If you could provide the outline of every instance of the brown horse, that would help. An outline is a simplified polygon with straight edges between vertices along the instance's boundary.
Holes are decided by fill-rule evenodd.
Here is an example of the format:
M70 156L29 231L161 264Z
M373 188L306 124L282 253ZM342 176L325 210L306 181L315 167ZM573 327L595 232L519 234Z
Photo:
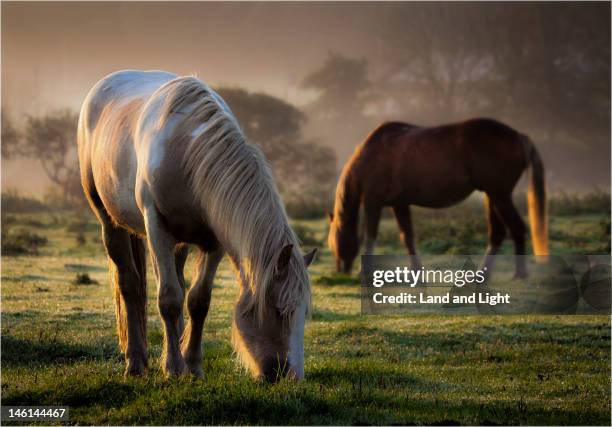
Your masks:
M337 270L350 274L353 262L359 251L358 224L359 207L363 203L365 214L365 254L373 254L382 208L386 206L392 207L406 247L413 260L413 267L421 266L416 253L411 220L410 204L432 208L442 208L456 204L468 197L476 189L486 194L489 240L484 266L490 266L508 230L514 241L516 255L525 254L525 225L512 200L513 189L524 171L531 165L532 171L528 200L534 254L548 255L546 209L546 195L543 164L539 154L529 138L506 125L491 119L473 119L464 122L434 127L421 127L399 122L384 123L374 130L356 150L343 169L336 191L334 213L330 216L329 245L335 257ZM526 270L524 257L517 256L516 275L525 278Z

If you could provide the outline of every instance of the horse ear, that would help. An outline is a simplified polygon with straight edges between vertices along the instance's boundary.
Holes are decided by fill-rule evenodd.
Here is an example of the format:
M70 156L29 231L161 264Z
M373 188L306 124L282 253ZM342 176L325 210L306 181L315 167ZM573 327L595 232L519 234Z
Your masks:
M286 244L281 250L278 258L277 265L277 273L283 273L288 268L292 253L293 249L293 244Z
M314 248L303 256L306 267L308 267L313 261L317 252L317 250L318 249Z

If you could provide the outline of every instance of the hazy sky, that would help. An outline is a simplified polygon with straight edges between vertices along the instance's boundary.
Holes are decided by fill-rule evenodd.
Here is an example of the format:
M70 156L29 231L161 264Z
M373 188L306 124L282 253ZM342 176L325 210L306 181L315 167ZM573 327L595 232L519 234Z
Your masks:
M383 67L383 44L372 35L387 23L389 7L397 8L397 3L370 3L241 2L223 3L201 2L12 2L1 1L0 5L2 14L2 108L8 110L12 118L20 121L27 115L37 116L59 108L70 108L77 111L89 88L104 75L122 69L161 69L181 74L197 74L201 79L214 86L241 86L253 91L262 91L303 107L316 95L299 89L298 84L304 76L321 66L330 52L339 52L347 56L367 58L369 73L374 77ZM48 183L39 166L28 160L2 162L2 188L16 186L29 193L40 193ZM411 8L419 8L418 3L405 4L409 18ZM343 150L348 152L360 141L356 140Z
M127 2L2 2L2 107L7 108L13 118L18 120L27 115L40 115L54 109L69 107L77 111L89 88L104 75L120 69L162 69L181 74L195 74L211 85L241 86L275 95L298 105L303 105L315 95L296 88L302 77L320 65L331 50L357 56L368 54L371 64L376 61L375 46L363 29L375 13L382 12L383 4L349 3L261 3ZM17 186L29 193L38 193L47 182L42 172L28 160L3 163L3 187ZM27 181L22 178L23 169L30 171Z
M322 63L329 51L341 51L347 54L362 55L372 47L366 32L359 31L360 25L380 7L371 4L237 3L18 3L2 2L2 66L3 104L17 113L39 114L53 107L78 106L90 86L107 73L124 68L163 69L180 74L196 73L209 84L243 86L267 92L302 105L309 94L298 91L296 85L304 75Z

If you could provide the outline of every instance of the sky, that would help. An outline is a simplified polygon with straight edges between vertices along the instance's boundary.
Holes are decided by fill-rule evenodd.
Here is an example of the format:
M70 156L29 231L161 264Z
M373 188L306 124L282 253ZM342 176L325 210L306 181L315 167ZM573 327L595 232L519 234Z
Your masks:
M300 105L312 98L312 94L299 90L297 86L302 77L323 61L330 51L340 51L357 56L364 55L369 46L367 34L358 30L373 8L371 4L234 3L74 3L2 2L2 69L3 103L16 113L38 114L57 107L78 107L89 87L104 75L119 69L162 69L180 74L196 74L208 84L238 86L263 91Z

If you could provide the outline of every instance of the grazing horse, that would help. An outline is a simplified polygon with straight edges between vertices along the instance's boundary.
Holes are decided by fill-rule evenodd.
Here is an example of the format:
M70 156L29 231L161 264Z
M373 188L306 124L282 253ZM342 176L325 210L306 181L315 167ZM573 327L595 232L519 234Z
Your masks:
M525 255L525 225L512 200L513 189L524 171L531 165L532 170L528 201L534 255L548 255L545 182L543 164L537 150L528 137L497 121L489 119L473 119L464 122L434 127L421 127L399 122L384 123L374 130L356 150L344 167L337 186L334 211L330 216L328 243L335 257L337 271L350 273L353 262L359 251L358 224L359 207L363 204L365 215L365 254L373 254L382 208L386 206L392 207L405 245L415 268L420 268L420 263L416 253L411 219L410 204L431 208L442 208L456 204L468 197L475 189L486 193L489 242L483 266L490 267L508 229L514 241L516 255ZM526 268L524 257L516 256L516 276L525 278Z
M253 375L273 381L285 374L298 379L304 376L304 324L310 301L310 283L306 268L313 259L314 251L303 257L299 251L298 240L291 228L270 171L261 152L246 142L235 117L220 96L195 77L182 77L159 71L120 71L104 78L91 89L83 104L78 125L78 149L82 185L86 196L101 225L115 297L119 341L126 358L126 375L141 375L147 367L146 304L146 271L145 244L149 250L158 282L158 306L164 327L163 371L169 376L185 374L202 375L202 333L211 298L214 277L221 258L227 253L237 273L240 290L234 313L232 339L237 354ZM186 244L195 245L198 254L193 281L187 296L188 324L183 330L184 281L183 269L187 255Z

